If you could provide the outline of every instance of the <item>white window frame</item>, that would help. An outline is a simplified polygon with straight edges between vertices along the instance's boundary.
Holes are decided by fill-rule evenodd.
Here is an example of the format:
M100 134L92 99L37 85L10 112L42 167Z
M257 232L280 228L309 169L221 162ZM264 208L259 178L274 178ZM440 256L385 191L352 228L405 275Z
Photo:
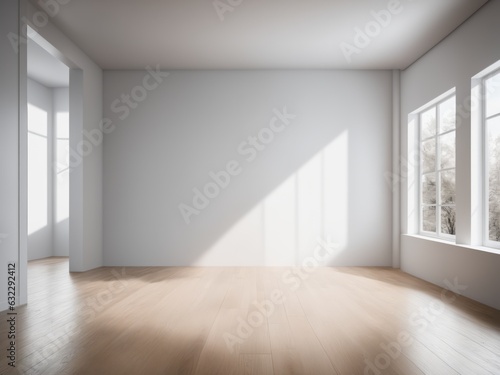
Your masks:
M481 78L481 104L480 108L481 114L480 113L482 134L482 170L483 192L482 196L483 210L483 226L482 224L483 245L487 247L500 249L500 242L491 240L489 238L489 176L488 159L489 155L487 135L487 121L495 118L500 117L500 113L487 117L486 107L487 105L486 81L491 78L499 74L500 74L500 69L499 67Z
M455 170L455 179L456 177L456 158L455 161L455 167L451 168L440 169L440 145L438 141L441 136L455 132L455 154L456 152L456 122L454 129L439 134L440 105L454 97L456 106L456 91L453 89L430 102L413 113L416 123L416 142L418 153L418 161L416 171L417 191L417 221L418 233L423 236L437 238L449 241L456 241L456 235L451 235L446 233L442 233L441 228L441 207L446 206L454 206L456 215L456 199L454 205L441 205L441 183L439 174L448 170ZM436 185L436 232L423 231L422 220L422 207L426 206L422 203L422 158L421 147L422 141L435 139L436 167L435 173ZM421 140L421 118L423 114L435 107L436 114L436 135ZM427 206L433 206L428 203Z

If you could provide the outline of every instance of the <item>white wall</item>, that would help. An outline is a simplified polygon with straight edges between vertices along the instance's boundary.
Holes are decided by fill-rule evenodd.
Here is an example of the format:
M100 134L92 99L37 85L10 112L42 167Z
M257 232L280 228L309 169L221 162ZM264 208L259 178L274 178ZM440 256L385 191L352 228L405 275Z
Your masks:
M498 291L500 255L484 251L480 251L461 245L455 245L450 243L431 241L414 236L403 235L401 240L402 252L402 270L437 285L445 287L445 279L453 284L455 280L466 288L463 292L464 295L500 310L500 297Z
M480 214L480 203L475 198L474 192L476 188L477 178L472 178L474 171L471 167L474 156L470 153L472 143L470 114L467 110L471 93L471 78L478 73L500 59L500 46L499 42L500 26L498 19L500 12L500 1L490 1L464 24L410 67L401 74L401 151L404 161L407 156L407 118L408 114L451 88L456 87L457 97L457 107L466 114L460 116L461 125L457 129L457 243L477 245L479 240L475 228L475 222ZM458 277L459 281L469 286L465 295L500 309L500 296L496 286L500 284L500 255L488 254L469 248L439 243L424 239L403 236L401 248L401 267L404 271L439 285L444 285L444 278L452 279ZM407 203L406 184L402 186L402 232L407 233Z
M27 262L26 207L26 111L20 109L25 108L26 102L27 62L25 38L27 33L19 22L20 15L33 27L32 21L37 10L25 0L0 2L0 33L4 36L20 36L19 52L13 48L12 38L3 37L0 41L0 107L2 115L2 125L0 129L0 173L2 180L0 187L0 239L0 276L5 287L7 279L6 274L8 261L17 261L17 303L25 303L27 299L27 279L26 266ZM74 171L72 179L72 196L71 209L73 213L71 227L71 253L70 268L74 271L82 271L102 265L102 146L96 145L92 152ZM74 100L79 104L74 112L81 115L82 121L75 121L74 136L74 147L78 146L83 137L82 131L98 128L102 117L102 71L74 44L50 23L36 30L54 54L63 59L66 64L74 69L71 74L75 79L80 72L80 78L73 87L78 97ZM7 308L7 287L0 289L0 310Z
M37 11L32 5L28 4L27 20L40 36L34 34L32 38L71 68L70 75L70 128L71 146L80 161L74 162L70 179L71 188L70 207L70 271L83 271L102 266L102 230L103 226L102 217L102 142L92 146L89 152L81 152L86 141L85 133L99 128L102 118L102 70L88 57L68 38L49 22L45 26L37 28L32 22Z
M384 178L385 171L391 171L392 75L387 71L174 71L158 87L148 92L145 101L141 96L145 71L106 71L104 75L104 115L111 120L113 131L104 136L104 265L244 265L248 266L301 264L316 249L318 236L331 238L340 248L322 264L391 266L391 191ZM210 204L187 224L179 211L179 203L192 205L193 188L201 189L212 180L208 173L222 170L231 159L238 162L241 170ZM240 144L269 125L274 109L284 109L297 116L249 163L237 150ZM120 100L127 93L138 98L128 116ZM145 83L151 87L154 79Z
M0 40L0 111L2 118L2 123L0 127L0 174L1 178L0 189L0 283L0 310L7 309L7 263L11 261L18 261L18 237L19 231L18 218L18 141L18 120L19 90L18 86L19 72L18 68L19 56L13 49L9 40L5 37L10 33L18 34L18 25L19 3L14 1L1 1L0 6L0 35L4 36Z
M28 205L28 217L30 213L35 216L40 213L32 211L37 209L40 204L46 203L47 217L47 225L40 228L32 233L28 233L28 260L45 258L53 255L53 223L54 219L53 212L53 183L52 154L53 144L52 140L53 132L53 109L52 90L48 88L36 81L28 78L28 103L47 113L47 152L46 156L47 170L47 184L46 188L39 186L39 181L35 179L28 179L29 186L28 191L34 189L39 191L46 189L47 196L41 198L47 202L37 202L32 200L38 198L38 194L35 193ZM30 129L29 125L30 117L28 117L28 129ZM31 166L34 170L37 166ZM35 176L38 173L33 171Z
M65 179L65 176L54 176L54 207L55 213L54 217L53 238L54 247L53 248L53 256L69 256L69 219L64 219L60 220L57 216L58 202L63 204L66 202L60 202L66 198L67 192L58 190L59 189L63 190L66 186L60 181ZM54 88L52 90L54 121L54 132L56 132L55 128L57 125L57 118L58 114L62 114L69 113L69 88Z

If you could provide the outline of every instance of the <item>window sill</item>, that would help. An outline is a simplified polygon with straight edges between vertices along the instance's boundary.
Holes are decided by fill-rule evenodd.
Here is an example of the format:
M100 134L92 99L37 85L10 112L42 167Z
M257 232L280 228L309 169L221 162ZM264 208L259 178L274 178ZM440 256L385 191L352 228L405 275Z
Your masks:
M492 248L483 246L475 245L457 244L454 242L443 239L431 237L415 234L401 234L403 236L425 240L443 244L446 245L459 247L471 250L489 253L492 254L500 255L500 249Z

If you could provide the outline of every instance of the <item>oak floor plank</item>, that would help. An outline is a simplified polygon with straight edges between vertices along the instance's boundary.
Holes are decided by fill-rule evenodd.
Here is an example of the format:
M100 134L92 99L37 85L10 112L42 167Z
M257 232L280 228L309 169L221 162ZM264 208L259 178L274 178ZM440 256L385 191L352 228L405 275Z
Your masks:
M306 270L301 268L213 267L104 267L83 273L68 273L68 259L57 257L29 262L29 304L17 308L16 342L17 370L8 367L5 355L0 358L0 374L46 375L117 374L180 374L194 375L217 374L332 374L351 375L500 374L500 312L464 297L447 292L448 302L442 298L443 289L396 270L372 267L318 268ZM0 315L0 342L7 348L7 314L3 311ZM398 347L401 334L406 334L412 343ZM281 299L273 300L277 292Z
M239 361L239 374L244 375L273 375L274 373L271 354L240 354Z

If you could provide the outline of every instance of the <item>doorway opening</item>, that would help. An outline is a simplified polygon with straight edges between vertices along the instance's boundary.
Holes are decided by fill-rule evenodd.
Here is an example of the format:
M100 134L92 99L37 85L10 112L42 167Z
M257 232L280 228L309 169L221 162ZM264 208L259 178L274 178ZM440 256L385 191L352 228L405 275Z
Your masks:
M69 86L70 69L46 50L33 39L28 39L27 54L27 179L27 260L31 261L53 257L62 257L69 258L69 207L70 185L69 150L70 145Z

